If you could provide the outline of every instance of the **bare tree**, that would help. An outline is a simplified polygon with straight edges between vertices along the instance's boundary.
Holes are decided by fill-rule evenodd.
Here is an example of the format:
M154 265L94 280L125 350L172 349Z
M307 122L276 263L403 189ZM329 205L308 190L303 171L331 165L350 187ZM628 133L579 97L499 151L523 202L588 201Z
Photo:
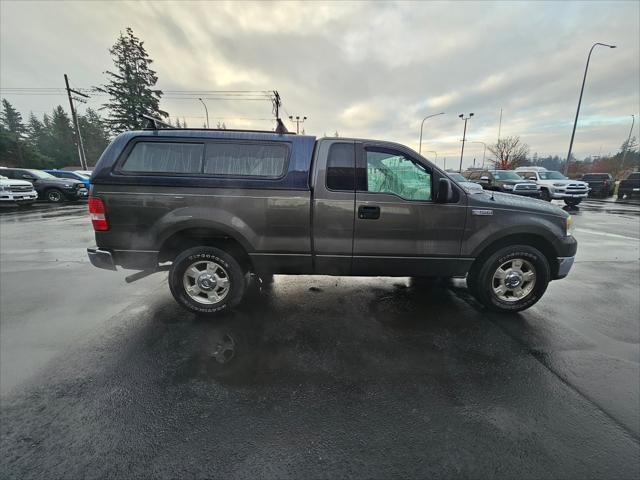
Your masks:
M527 156L529 152L529 146L521 141L519 136L512 136L499 139L494 145L488 146L489 151L495 156L494 164L497 169L512 169L526 162Z

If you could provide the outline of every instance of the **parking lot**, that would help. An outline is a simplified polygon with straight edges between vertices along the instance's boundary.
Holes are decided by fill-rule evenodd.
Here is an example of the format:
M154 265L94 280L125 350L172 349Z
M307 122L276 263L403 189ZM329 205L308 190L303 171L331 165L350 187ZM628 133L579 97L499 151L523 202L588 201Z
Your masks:
M0 424L2 431L0 466L3 478L165 477L270 478L418 477L473 478L639 478L640 469L640 204L631 201L589 200L572 210L579 244L576 264L567 279L551 283L542 301L520 315L489 314L468 295L463 280L447 282L405 278L275 277L272 284L251 287L249 305L219 320L201 319L178 308L167 288L164 274L156 274L128 285L123 278L132 272L98 270L88 263L85 248L94 244L85 204L0 210Z

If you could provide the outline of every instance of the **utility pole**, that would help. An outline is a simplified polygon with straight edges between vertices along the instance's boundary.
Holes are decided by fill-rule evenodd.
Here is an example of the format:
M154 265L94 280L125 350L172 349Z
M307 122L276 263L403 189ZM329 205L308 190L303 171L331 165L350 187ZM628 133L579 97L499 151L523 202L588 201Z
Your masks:
M627 152L629 148L629 145L634 126L635 119L635 115L632 114L632 123L629 134L628 138L623 155L622 161L621 162L620 171L622 172Z
M498 137L497 139L499 143L501 132L501 128L502 118L503 110L501 107L500 112L499 123Z
M287 133L288 131L284 124L279 116L279 110L282 104L278 90L274 90L272 99L273 109L273 113L276 119L276 130L275 128L276 133L281 134Z
M296 128L296 133L299 134L300 132L300 124L303 124L304 122L307 118L308 117L304 116L302 118L299 116L295 116L290 115L289 118L291 122L294 122L294 118L295 118Z
M88 169L87 164L83 143L79 127L79 125L71 93L78 95L85 98L89 98L89 96L77 91L70 88L67 74L64 74L65 83L69 101L72 117L74 123L75 131L76 145L78 149L79 158L81 167L84 171Z
M444 157L443 169L446 171L446 157Z
M460 114L459 117L460 118L465 121L464 122L464 129L462 143L461 153L460 160L459 173L463 172L462 171L462 166L464 150L464 146L466 139L466 134L467 122L474 114L475 113L470 113L468 117L464 117L464 114Z

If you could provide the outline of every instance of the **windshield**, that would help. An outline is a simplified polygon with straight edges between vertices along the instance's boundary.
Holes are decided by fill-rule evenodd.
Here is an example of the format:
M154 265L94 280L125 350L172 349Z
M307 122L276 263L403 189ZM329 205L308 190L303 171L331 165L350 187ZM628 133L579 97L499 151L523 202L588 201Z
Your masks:
M555 171L541 171L537 173L539 173L540 179L545 180L565 180L568 178L559 172Z
M28 172L38 178L43 179L55 179L58 178L54 176L46 172L45 172L38 170L27 170Z
M458 173L448 173L449 177L455 181L458 182L468 182L469 180L465 178L465 177Z
M522 178L518 174L513 171L497 171L493 172L494 177L499 180L522 180Z

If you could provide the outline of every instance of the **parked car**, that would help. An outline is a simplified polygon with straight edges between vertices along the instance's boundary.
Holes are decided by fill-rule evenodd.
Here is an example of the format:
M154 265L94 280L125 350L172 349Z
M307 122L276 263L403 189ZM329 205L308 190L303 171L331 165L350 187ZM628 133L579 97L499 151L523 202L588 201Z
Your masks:
M503 192L513 194L535 198L540 198L540 189L535 182L529 180L525 180L512 170L468 170L464 175L468 180L480 184L486 190Z
M74 200L86 198L88 195L88 191L82 182L74 179L63 179L57 178L50 174L40 170L15 168L1 168L0 174L12 179L26 180L32 183L40 198L54 203L61 202L65 200Z
M487 308L510 313L528 308L541 298L550 280L566 277L573 263L578 244L571 234L572 217L556 205L498 192L467 193L443 171L407 147L391 142L305 136L268 132L164 129L126 132L116 137L103 153L91 177L92 189L89 206L97 247L88 248L88 257L94 266L115 271L116 267L143 270L135 279L163 268L170 261L169 287L178 304L198 314L212 314L237 305L244 295L246 275L294 274L467 277L468 288Z
M588 173L583 175L582 180L588 184L590 188L589 195L594 196L608 197L614 194L615 183L614 179L610 173Z
M465 189L470 193L478 192L482 192L484 190L480 184L472 182L459 173L455 172L446 172L449 177L453 180L459 185Z
M514 171L524 178L536 182L540 188L541 196L543 200L550 201L553 199L559 199L564 200L565 204L572 206L578 205L584 198L587 198L589 190L589 185L585 182L578 181L569 179L558 171L550 171L543 167L519 167Z
M74 179L80 181L84 184L86 189L89 190L91 186L89 180L90 175L84 175L79 173L75 171L71 171L52 169L47 169L42 171L44 171L58 178L69 179Z
M37 193L31 183L27 181L11 179L0 174L0 202L3 204L8 204L29 205L35 202L37 198Z
M630 197L635 196L640 196L640 172L634 172L629 175L626 179L620 181L617 195L618 199L622 199L626 196Z

